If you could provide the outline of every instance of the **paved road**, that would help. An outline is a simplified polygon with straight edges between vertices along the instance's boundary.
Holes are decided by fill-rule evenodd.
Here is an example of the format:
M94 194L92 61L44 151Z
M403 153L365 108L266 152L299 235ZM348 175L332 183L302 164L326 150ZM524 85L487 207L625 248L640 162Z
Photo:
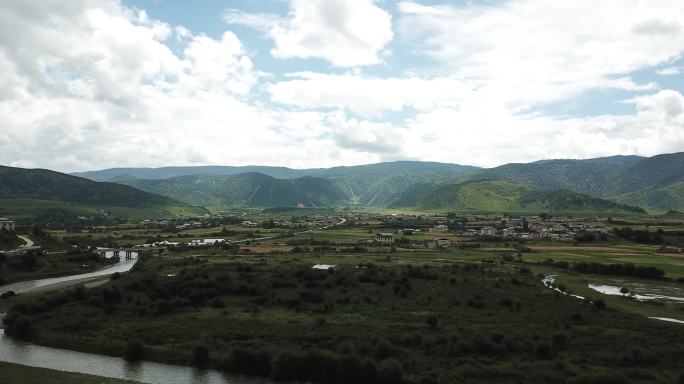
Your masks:
M119 263L102 269L97 271L75 275L35 280L15 283L3 286L0 286L0 294L11 290L17 294L40 292L63 288L83 283L90 282L106 278L117 272L121 273L129 271L137 262L137 258L133 259L121 259Z
M34 242L29 238L25 236L21 235L16 235L25 242L25 245L21 246L20 248L28 247L32 247L34 244Z

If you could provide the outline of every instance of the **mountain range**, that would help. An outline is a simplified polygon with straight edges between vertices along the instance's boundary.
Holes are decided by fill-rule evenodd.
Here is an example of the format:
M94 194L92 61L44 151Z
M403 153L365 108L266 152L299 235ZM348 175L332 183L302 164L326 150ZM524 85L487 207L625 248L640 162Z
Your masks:
M193 207L165 196L147 192L125 185L108 182L97 182L83 178L43 169L26 169L0 166L0 216L20 217L44 216L83 215L100 214L104 212L127 217L166 217L178 215L194 215L205 210L201 208Z
M120 168L79 173L75 175L95 180L121 183L146 191L166 196L189 204L216 207L242 205L263 207L304 205L313 207L353 205L384 207L414 207L426 209L509 209L622 210L633 211L633 207L640 207L653 212L684 211L684 152L647 157L619 156L582 160L544 160L531 163L512 163L493 168L483 168L445 163L405 161L343 167L304 169L258 166L223 166L136 168ZM475 203L478 199L491 202L489 204Z

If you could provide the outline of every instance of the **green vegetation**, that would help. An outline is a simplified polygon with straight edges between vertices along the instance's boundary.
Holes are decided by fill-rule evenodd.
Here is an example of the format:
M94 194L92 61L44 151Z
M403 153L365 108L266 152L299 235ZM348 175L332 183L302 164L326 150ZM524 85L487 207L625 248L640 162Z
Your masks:
M235 205L273 206L291 206L299 202L312 206L343 205L413 207L426 196L425 189L437 193L436 200L427 200L425 208L445 201L438 199L448 193L449 187L467 180L504 180L524 184L538 191L554 191L548 196L536 195L537 201L562 210L567 203L583 212L596 209L632 210L624 205L611 206L600 200L591 200L585 195L570 195L570 191L658 212L673 210L684 211L684 152L646 158L635 156L620 156L583 160L545 160L527 164L508 164L489 169L483 169L452 164L406 161L324 169L297 170L279 167L170 167L155 169L117 169L82 173L82 175L96 180L117 181L193 204L215 207ZM502 205L491 201L490 206L497 207ZM444 188L448 191L435 191Z
M490 382L506 383L533 382L583 383L587 382L674 383L684 368L682 325L653 321L613 307L614 299L595 300L593 305L542 287L534 273L554 267L511 262L498 251L425 252L409 253L254 256L240 256L206 251L195 257L149 258L132 271L102 287L51 294L13 307L6 318L7 334L41 343L122 356L214 367L230 372L271 377L278 380L373 383ZM311 270L312 264L325 263L338 265L332 270ZM620 307L640 304L625 298L617 297Z
M434 185L421 185L409 189L396 199L392 206L415 206L426 210L445 209L460 211L496 212L579 212L645 213L642 209L612 202L571 191L566 189L554 190L536 190L524 183L500 180L476 180L456 184Z
M337 205L343 202L345 198L335 185L324 179L309 177L300 178L292 180L278 179L259 173L245 173L237 175L215 176L193 175L161 180L130 180L125 183L149 192L158 193L190 204L218 208L222 208L234 205L241 206L271 207L276 206L289 206L294 207L300 203L310 207Z
M116 215L133 218L173 216L181 214L197 213L202 211L162 196L140 191L131 187L112 183L99 183L90 180L41 169L25 169L0 166L0 215L18 218L53 217L57 218L66 216L102 214Z
M135 382L76 373L72 373L42 368L30 367L4 362L0 362L0 381L4 384L132 384Z
M18 238L14 232L4 230L0 230L0 251L10 250L14 249L25 243L19 238Z

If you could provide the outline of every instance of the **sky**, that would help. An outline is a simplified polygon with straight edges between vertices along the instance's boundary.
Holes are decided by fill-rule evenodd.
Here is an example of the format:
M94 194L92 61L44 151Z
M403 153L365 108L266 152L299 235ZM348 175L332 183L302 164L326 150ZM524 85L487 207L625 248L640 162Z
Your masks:
M204 0L3 0L0 4L0 165L72 172L117 167L149 167L179 165L274 165L301 168L340 166L399 160L435 161L490 167L506 163L556 158L587 158L617 155L651 155L684 151L684 3L680 0L579 0L562 2L541 0L423 1L357 0Z

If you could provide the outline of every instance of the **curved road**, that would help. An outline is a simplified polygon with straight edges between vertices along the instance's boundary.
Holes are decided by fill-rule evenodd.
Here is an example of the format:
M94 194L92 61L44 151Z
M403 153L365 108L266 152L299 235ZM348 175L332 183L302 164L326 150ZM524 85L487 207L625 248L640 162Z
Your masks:
M19 247L21 248L28 247L32 247L34 244L34 242L29 238L25 236L21 235L17 235L17 237L18 237L24 241L26 243L22 246Z
M56 289L63 288L107 277L117 272L121 273L129 271L137 262L137 258L133 259L122 259L118 264L93 272L61 277L50 278L21 282L0 286L0 294L5 292L12 291L16 294L31 293Z

